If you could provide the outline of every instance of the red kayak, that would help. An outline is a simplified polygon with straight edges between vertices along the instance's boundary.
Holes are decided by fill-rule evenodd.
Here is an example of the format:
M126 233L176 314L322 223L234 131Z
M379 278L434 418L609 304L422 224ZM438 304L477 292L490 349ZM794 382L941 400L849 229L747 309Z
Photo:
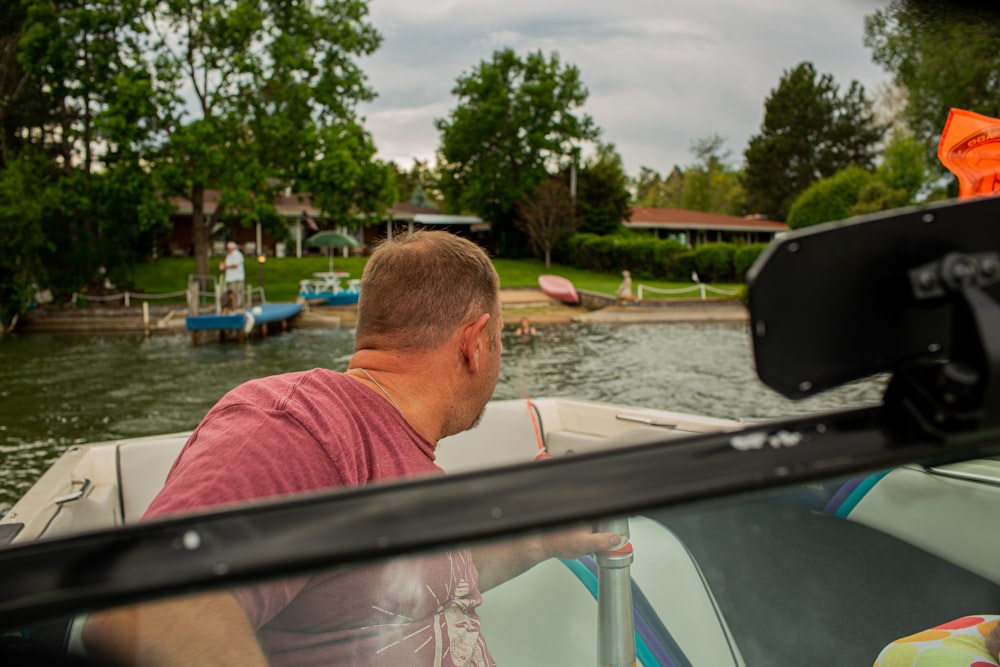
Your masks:
M547 274L538 276L539 288L548 296L559 301L570 304L579 304L580 300L578 293L572 283L567 279L556 275Z

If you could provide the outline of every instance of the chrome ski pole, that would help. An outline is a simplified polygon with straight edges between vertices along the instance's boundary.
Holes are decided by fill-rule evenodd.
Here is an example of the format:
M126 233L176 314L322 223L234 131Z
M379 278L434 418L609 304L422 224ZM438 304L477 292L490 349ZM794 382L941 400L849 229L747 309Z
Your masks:
M600 523L597 532L614 532L621 536L621 542L612 550L597 552L596 557L598 569L598 667L634 667L636 663L636 653L631 586L630 566L633 561L633 550L631 545L627 517Z

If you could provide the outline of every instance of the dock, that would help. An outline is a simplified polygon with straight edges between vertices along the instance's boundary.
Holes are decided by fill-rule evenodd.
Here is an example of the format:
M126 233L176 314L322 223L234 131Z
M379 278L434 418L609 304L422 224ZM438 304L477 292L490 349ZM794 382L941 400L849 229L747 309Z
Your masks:
M197 343L203 331L217 331L223 340L228 333L235 333L239 342L243 342L256 331L262 338L268 335L268 325L279 324L282 331L287 330L288 322L302 311L302 305L295 303L280 303L278 304L263 304L251 307L243 311L221 314L188 315L185 320L186 329L192 333L192 342Z

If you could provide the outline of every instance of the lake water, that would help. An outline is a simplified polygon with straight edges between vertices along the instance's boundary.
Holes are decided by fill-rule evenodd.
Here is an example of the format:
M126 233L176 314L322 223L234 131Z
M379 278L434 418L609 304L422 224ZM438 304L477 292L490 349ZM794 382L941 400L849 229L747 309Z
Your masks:
M243 381L266 375L321 366L343 371L353 350L353 329L301 329L246 344L209 342L194 346L185 334L159 334L145 340L140 334L60 335L14 335L0 338L0 513L6 511L63 449L73 444L194 429L202 416L225 392ZM526 344L511 332L505 333L503 364L495 399L529 396L569 396L749 420L758 420L876 402L883 388L877 379L854 384L801 402L791 402L766 387L756 378L747 326L731 323L652 324L571 324L543 326L539 335Z

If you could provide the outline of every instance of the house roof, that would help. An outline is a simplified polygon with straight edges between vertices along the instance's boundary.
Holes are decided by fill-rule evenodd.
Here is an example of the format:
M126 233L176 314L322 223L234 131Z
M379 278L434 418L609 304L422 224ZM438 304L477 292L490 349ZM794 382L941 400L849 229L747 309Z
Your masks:
M389 213L393 220L400 221L412 221L419 224L432 225L439 224L478 225L483 222L480 217L465 215L451 215L441 214L437 209L418 205L407 202L400 202L389 209Z
M788 232L788 226L783 223L752 217L740 217L674 208L633 207L631 219L623 221L624 226L637 229L671 229L682 230L699 229L737 231Z
M273 201L273 205L277 214L283 217L297 217L304 214L314 217L321 217L321 211L313 206L311 200L311 195L295 193L285 194L276 195ZM204 195L204 214L209 215L214 213L221 197L220 191L215 189L206 189ZM193 205L189 199L179 196L173 196L168 200L177 208L176 213L183 215L190 215L193 211Z

